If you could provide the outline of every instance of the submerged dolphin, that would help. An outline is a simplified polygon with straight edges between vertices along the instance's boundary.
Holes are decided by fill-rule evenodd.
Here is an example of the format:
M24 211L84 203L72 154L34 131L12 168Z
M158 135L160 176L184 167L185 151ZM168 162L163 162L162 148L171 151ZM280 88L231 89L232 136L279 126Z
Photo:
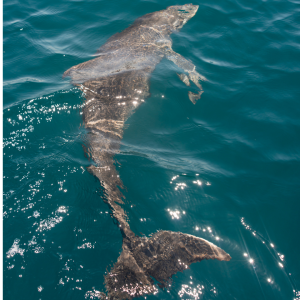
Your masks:
M83 118L86 128L91 132L88 136L89 154L95 164L89 167L90 172L99 179L105 191L107 202L112 210L112 214L118 223L123 237L122 251L117 261L105 277L105 282L107 293L106 299L128 299L158 292L154 280L163 288L173 274L187 269L190 264L206 259L230 260L231 256L215 245L203 239L191 235L178 232L164 231L158 231L149 238L136 236L131 230L125 213L121 206L123 196L118 187L124 187L114 164L113 155L118 152L120 141L123 135L125 121L132 113L149 95L149 78L156 65L165 57L173 62L184 71L178 76L185 84L190 85L190 79L201 91L197 94L189 92L189 98L193 103L200 98L203 89L198 81L206 79L196 72L194 65L172 49L171 33L180 29L188 20L194 16L198 9L197 5L188 4L181 6L171 6L164 10L148 14L139 18L129 27L123 31L112 36L97 52L98 56L91 60L72 67L64 73L64 77L70 76L74 85L81 89L85 96L86 101L83 110Z

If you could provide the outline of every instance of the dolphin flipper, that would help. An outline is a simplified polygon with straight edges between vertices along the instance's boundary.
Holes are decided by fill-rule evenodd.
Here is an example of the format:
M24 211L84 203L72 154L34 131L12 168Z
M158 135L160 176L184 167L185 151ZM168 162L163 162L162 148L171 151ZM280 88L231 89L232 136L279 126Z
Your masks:
M194 64L186 59L182 56L171 49L167 49L165 54L166 58L173 62L180 68L185 72L189 74L188 75L182 74L178 75L181 80L188 86L189 86L189 80L191 80L202 92L202 87L200 83L200 81L206 81L207 79L202 75L197 72Z
M187 85L188 86L190 86L190 82L188 76L185 74L184 73L180 74L177 73L177 74L181 81Z
M161 287L166 287L170 277L180 271L181 272L189 268L192 263L201 261L207 259L216 259L222 261L228 261L231 259L230 255L220 248L204 239L178 232L164 231L159 231L150 238L143 237L143 238L135 236L134 238L123 240L123 250L118 260L109 273L106 275L105 280L107 290L112 299L129 299L156 292L157 290L154 284L155 279Z
M204 91L199 91L198 93L194 93L190 91L188 93L189 98L193 104L196 104L196 101L199 100L203 92Z

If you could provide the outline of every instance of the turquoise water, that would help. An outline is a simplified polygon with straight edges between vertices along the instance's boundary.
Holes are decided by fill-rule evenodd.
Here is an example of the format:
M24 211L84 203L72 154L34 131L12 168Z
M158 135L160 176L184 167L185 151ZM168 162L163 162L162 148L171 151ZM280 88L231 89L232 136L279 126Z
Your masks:
M128 212L130 226L135 233L148 235L160 229L180 231L202 237L217 244L232 256L231 262L205 261L191 265L190 269L176 275L169 290L161 290L147 299L299 299L300 281L299 199L300 161L299 51L300 47L300 1L290 1L206 0L193 3L200 5L197 14L185 25L180 33L173 35L173 49L193 62L200 73L207 77L208 81L203 83L204 94L195 106L190 102L187 95L188 89L176 75L177 69L171 62L164 60L156 68L151 79L151 95L133 116L128 120L120 152L116 157L120 174L126 188L124 209ZM4 182L3 209L4 299L96 299L97 291L104 290L104 274L118 258L122 243L121 234L112 218L108 206L100 199L103 192L99 182L85 170L91 163L82 151L86 141L86 132L81 118L82 94L66 79L62 79L63 72L72 66L90 59L99 47L113 34L126 28L139 16L177 4L186 4L182 1L97 1L4 1L3 32L3 162Z

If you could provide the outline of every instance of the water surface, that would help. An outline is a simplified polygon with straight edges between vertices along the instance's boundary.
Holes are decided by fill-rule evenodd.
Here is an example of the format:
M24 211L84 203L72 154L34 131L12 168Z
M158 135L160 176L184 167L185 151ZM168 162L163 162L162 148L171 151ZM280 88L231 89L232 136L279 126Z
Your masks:
M218 245L232 256L231 262L207 261L191 265L190 269L173 277L172 287L147 299L299 299L300 271L299 211L300 177L300 115L299 97L300 1L291 1L206 0L192 3L200 5L198 12L173 39L173 49L194 63L198 71L209 79L203 85L204 93L195 106L190 102L187 95L188 88L176 76L177 67L164 59L151 76L151 96L128 121L120 152L116 157L120 174L126 188L124 208L128 213L131 228L137 234L148 235L161 229L179 231L204 238ZM80 92L62 77L63 72L72 66L92 58L97 49L112 35L126 28L139 16L177 4L186 4L182 1L41 1L3 1L3 162L4 182L3 209L4 299L96 299L97 291L104 290L103 275L118 258L122 241L121 235L106 205L101 198L103 191L99 183L86 169L91 163L83 150L87 134L81 118L81 109L84 99Z

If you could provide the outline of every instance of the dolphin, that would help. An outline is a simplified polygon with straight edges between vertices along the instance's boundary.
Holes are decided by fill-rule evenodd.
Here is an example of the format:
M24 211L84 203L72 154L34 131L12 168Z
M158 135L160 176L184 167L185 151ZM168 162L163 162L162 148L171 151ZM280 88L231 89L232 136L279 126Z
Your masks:
M206 78L197 72L194 64L172 50L172 41L170 37L172 33L180 30L185 23L195 15L198 9L198 5L187 4L180 6L171 6L163 10L147 14L139 18L129 27L123 31L112 36L96 53L96 58L72 67L64 73L63 77L70 76L73 84L80 89L85 97L85 103L83 109L83 120L88 132L88 153L94 163L88 168L93 175L98 178L105 191L105 200L111 209L113 218L117 221L123 240L121 253L117 261L104 277L106 290L105 299L130 299L158 292L157 286L166 287L169 280L176 272L188 269L190 264L207 259L216 259L222 261L228 261L232 258L223 250L207 240L192 235L176 232L161 230L148 237L137 236L130 228L127 216L121 205L123 196L121 192L123 185L114 163L114 156L119 150L120 142L123 136L125 120L140 106L149 95L149 78L156 65L165 57L175 63L183 72L179 77L188 87L191 80L199 89L198 95L189 91L189 98L195 104L203 92L200 82Z

